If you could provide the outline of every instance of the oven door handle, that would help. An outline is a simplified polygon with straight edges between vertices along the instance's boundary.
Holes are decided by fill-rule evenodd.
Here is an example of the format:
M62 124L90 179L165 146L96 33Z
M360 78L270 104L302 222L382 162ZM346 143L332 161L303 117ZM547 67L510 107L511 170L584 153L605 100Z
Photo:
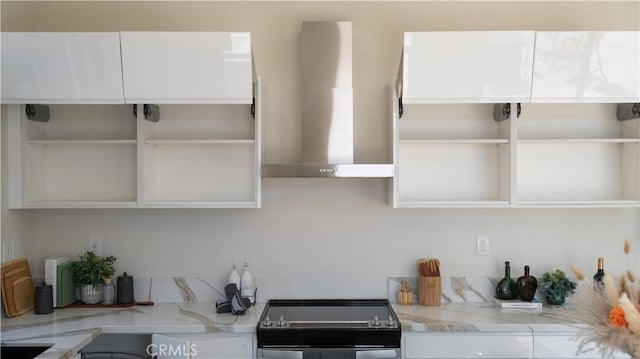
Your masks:
M400 354L399 350L391 349L375 349L377 350L372 350L356 351L356 359L385 359L400 358Z
M258 359L303 359L303 350L279 350L262 349Z
M401 357L399 349L384 349L364 350L352 349L356 359L398 359ZM295 350L273 349L261 349L259 357L261 359L305 359L304 355L305 349ZM307 350L308 351L312 351L317 354L319 350L315 349ZM331 353L331 349L326 349L327 353Z

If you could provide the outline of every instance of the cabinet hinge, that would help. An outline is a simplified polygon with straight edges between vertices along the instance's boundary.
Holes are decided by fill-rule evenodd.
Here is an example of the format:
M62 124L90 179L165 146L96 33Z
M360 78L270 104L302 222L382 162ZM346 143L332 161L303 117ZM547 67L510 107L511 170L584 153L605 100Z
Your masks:
M253 98L250 110L252 117L253 118L255 119L255 97L253 97Z
M494 121L499 122L504 121L510 119L511 113L511 103L505 103L503 104L495 104L494 106L493 117ZM517 102L517 111L516 118L519 118L521 111L521 104Z
M28 120L40 122L45 122L43 123L49 122L50 117L49 106L45 105L41 105L27 104L25 107L25 112Z
M634 103L630 104L618 104L617 109L616 116L619 121L625 121L640 118L640 103Z
M160 115L159 110L159 105L145 104L143 106L143 112L145 120L152 122L158 122L159 120ZM137 117L137 104L133 106L133 114L136 119Z

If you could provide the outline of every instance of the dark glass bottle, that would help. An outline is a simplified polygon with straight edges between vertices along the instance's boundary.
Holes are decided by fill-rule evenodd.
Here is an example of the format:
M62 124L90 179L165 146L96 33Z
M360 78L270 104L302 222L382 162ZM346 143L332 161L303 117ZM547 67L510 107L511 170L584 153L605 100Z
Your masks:
M524 268L524 276L519 277L516 282L518 294L520 298L524 301L531 301L534 297L535 293L537 289L537 279L533 276L530 275L530 269L527 264Z
M604 265L604 259L602 258L598 258L598 268L596 273L594 274L593 279L593 284L595 289L602 289L604 285L603 282L603 278L605 274L603 269Z
M510 276L510 262L506 261L505 264L505 275L503 279L498 282L496 289L496 298L503 300L509 300L516 299L518 294L516 284L514 280Z

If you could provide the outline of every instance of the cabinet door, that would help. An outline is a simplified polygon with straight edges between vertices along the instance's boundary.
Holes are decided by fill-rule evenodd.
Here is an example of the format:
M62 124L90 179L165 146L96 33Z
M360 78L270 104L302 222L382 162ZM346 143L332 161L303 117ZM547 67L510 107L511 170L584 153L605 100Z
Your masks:
M250 335L234 335L222 336L218 335L210 338L193 339L191 343L197 354L191 357L195 359L199 358L216 359L248 359L253 357L252 339Z
M534 336L534 344L535 358L539 359L578 358L602 358L602 356L598 350L592 344L584 348L591 351L577 355L578 349L578 344L573 335L550 335L548 336ZM629 356L619 352L614 352L614 358L630 358Z
M81 103L124 103L121 66L119 33L2 33L1 49L2 103L66 103L70 104Z
M533 358L533 341L531 335L488 334L482 335L475 335L467 333L455 334L426 334L406 335L404 351L407 359L416 358L524 358Z
M152 334L152 343L147 354L154 355L159 359L190 359L192 353L189 339L182 335L175 336L171 335Z
M244 359L253 357L253 344L252 335L246 334L183 334L167 335L153 334L152 339L153 346L150 354L157 354L159 359L182 359L187 358L196 359L200 358L213 359Z
M640 31L600 31L598 32L537 32L536 37L532 102L636 102L640 100Z
M250 34L237 32L122 32L121 36L123 72L126 103L252 103L252 66Z
M515 31L513 32L408 32L404 36L403 71L403 99L405 103L473 103L528 102L530 98L534 42L534 31Z

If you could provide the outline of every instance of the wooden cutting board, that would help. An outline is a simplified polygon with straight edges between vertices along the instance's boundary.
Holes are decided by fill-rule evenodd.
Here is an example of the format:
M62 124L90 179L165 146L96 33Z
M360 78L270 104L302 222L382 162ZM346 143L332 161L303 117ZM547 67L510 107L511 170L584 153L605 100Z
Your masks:
M0 269L1 289L2 299L7 317L13 317L34 309L34 287L27 259L21 258L3 264Z

